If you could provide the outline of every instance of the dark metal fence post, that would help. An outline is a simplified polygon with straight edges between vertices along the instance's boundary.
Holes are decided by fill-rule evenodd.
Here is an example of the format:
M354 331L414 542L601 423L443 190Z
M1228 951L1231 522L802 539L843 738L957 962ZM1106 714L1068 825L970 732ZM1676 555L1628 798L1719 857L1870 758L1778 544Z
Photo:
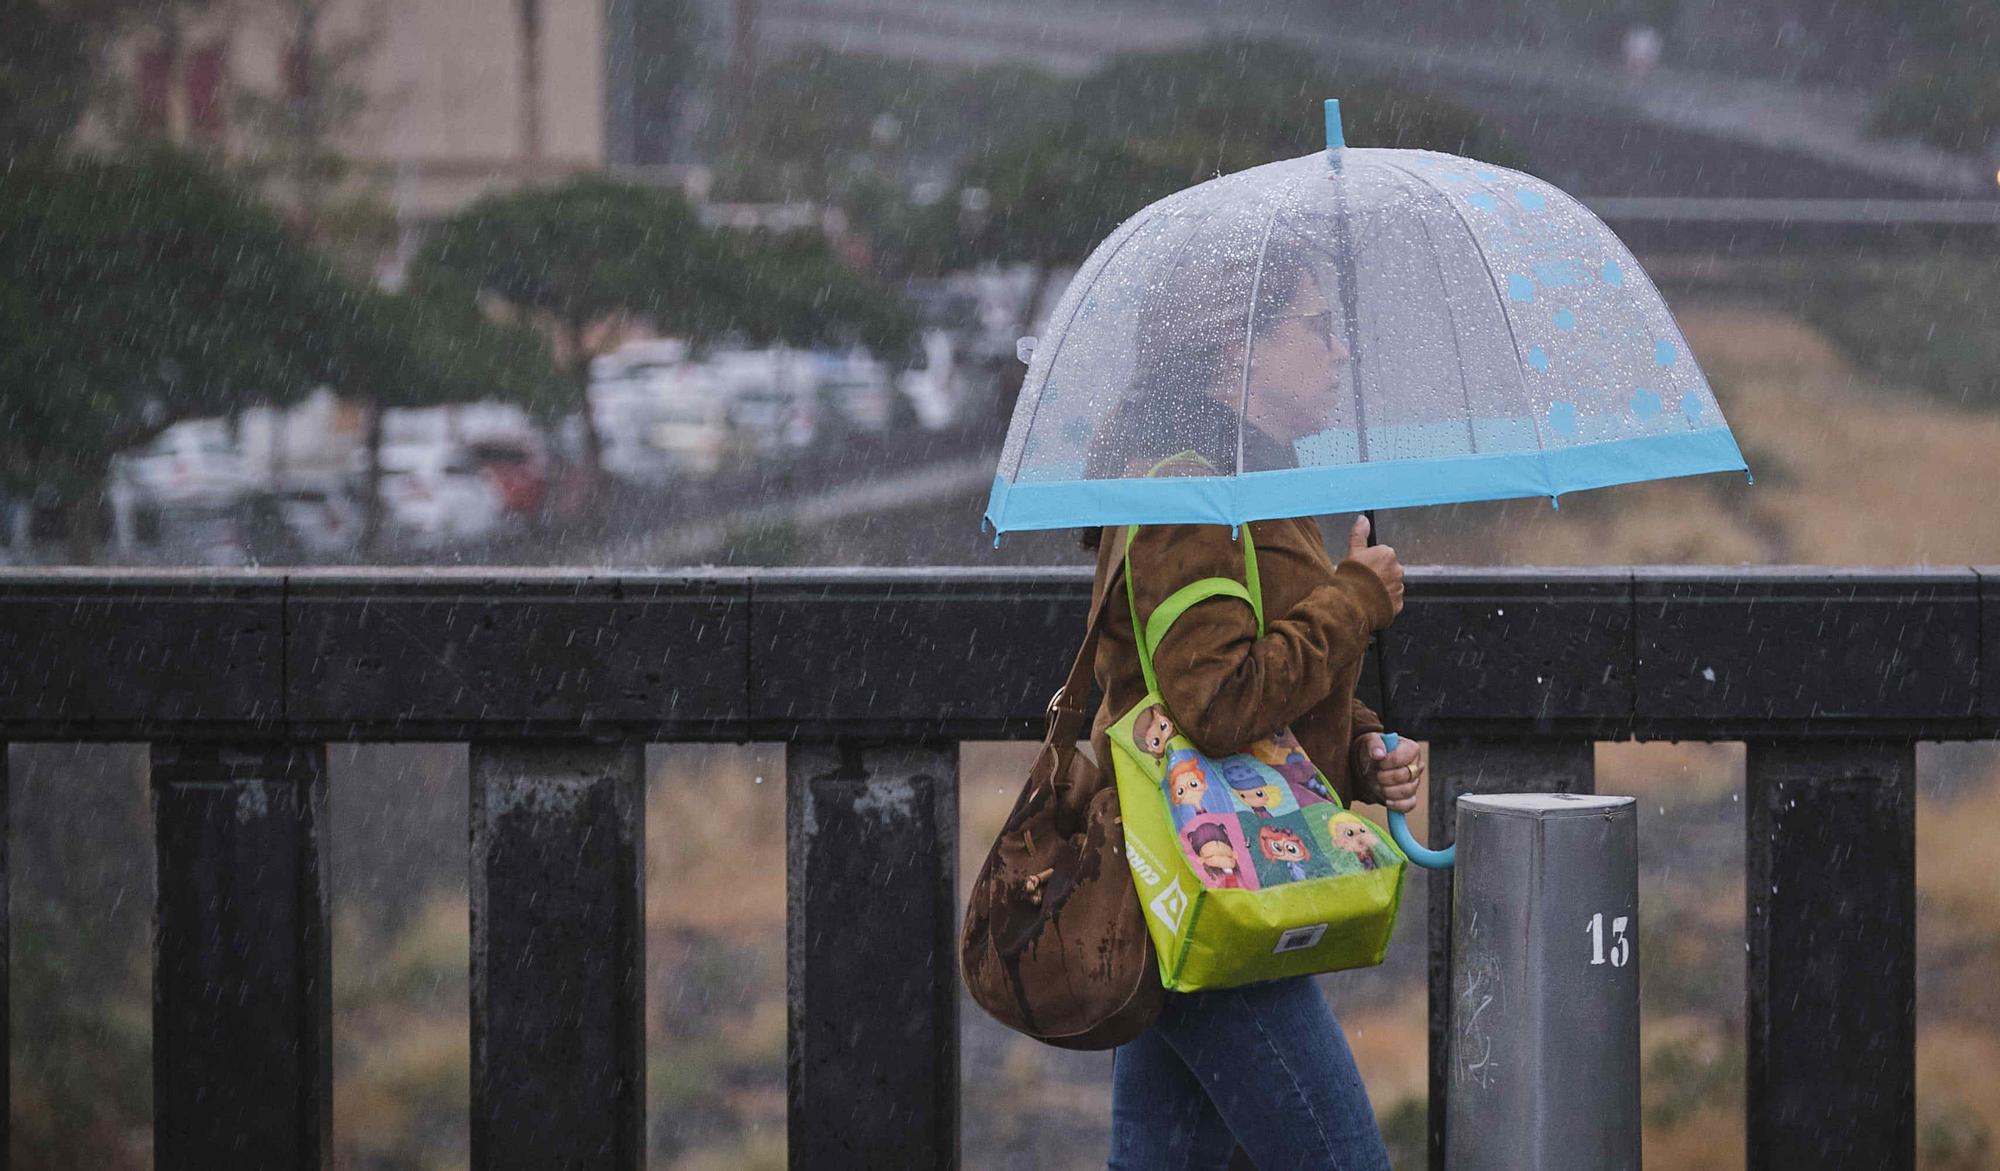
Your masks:
M1432 741L1429 792L1429 845L1437 849L1454 842L1458 795L1472 793L1595 792L1594 743L1586 740L1518 742L1478 739L1440 738ZM1429 999L1429 1165L1433 1171L1442 1171L1447 1165L1447 1106L1450 1059L1451 958L1451 910L1453 899L1453 870L1428 871Z
M156 1166L207 1171L303 1171L331 1166L331 1090L328 892L324 869L325 751L321 745L263 746L156 743L151 751L157 875L153 1034Z
M11 824L9 744L0 739L0 1171L7 1171L10 1163L11 1137L11 961L11 854L10 850Z
M958 1166L958 987L955 962L957 799L957 746L953 744L793 742L787 751L789 1061L789 1165L797 1171L897 1168L906 1171L950 1171Z
M643 746L635 742L601 745L474 742L471 746L471 1158L480 1171L541 1171L551 1168L635 1171L644 1161Z
M1747 754L1747 1157L1752 1171L1805 1167L1908 1171L1915 1163L1915 897L1914 744L1907 742L1751 742Z

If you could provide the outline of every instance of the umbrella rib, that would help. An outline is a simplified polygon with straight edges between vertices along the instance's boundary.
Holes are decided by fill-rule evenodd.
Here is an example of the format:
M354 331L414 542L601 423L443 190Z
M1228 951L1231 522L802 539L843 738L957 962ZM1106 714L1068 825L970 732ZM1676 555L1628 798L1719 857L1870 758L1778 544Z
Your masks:
M1482 242L1463 213L1445 192L1420 174L1400 164L1383 159L1384 164L1404 174L1420 185L1441 197L1465 230L1479 256L1495 296L1502 320L1506 326L1511 346L1515 353L1515 368L1518 378L1523 357L1512 319L1505 307L1505 300L1494 273L1493 267ZM1533 410L1533 404L1528 394L1525 378L1520 378L1521 398L1529 408L1528 417L1536 429L1538 450L1546 487L1552 499L1555 495L1555 485L1547 457L1548 451L1540 419Z
M1200 189L1198 185L1147 207L1137 213L1126 223L1132 228L1090 276L1093 284L1123 249L1140 234L1140 230L1162 216L1165 204L1183 202L1178 196ZM1051 372L1065 342L1070 328L1088 295L1089 288L1081 284L1083 270L1081 266L1071 284L1078 286L1075 301L1050 354L1048 368ZM1021 435L1021 450L1013 470L1017 481L1026 462L1034 425L1044 400L1039 390ZM1204 213L1196 226L1205 221L1213 210L1208 213ZM1090 259L1094 258L1094 252L1092 257L1086 257L1084 265L1088 266ZM1181 250L1177 247L1175 257L1179 256ZM1024 379L1023 393L1026 388Z
M1254 341L1256 308L1261 286L1261 279L1268 253L1269 241L1283 206L1282 194L1274 193L1272 209L1264 227L1258 246L1256 267L1254 271L1246 310L1245 341L1238 422L1238 435L1234 474L1239 477L1244 474L1245 431L1248 426L1248 400L1250 388L1251 354ZM1293 179L1288 187L1297 183L1297 179Z
M1477 434L1468 384L1465 375L1463 347L1460 342L1460 331L1452 305L1436 243L1425 218L1418 215L1417 221L1424 235L1443 297L1445 311L1451 331L1462 398L1465 407L1469 449L1472 454L1479 454ZM1425 190L1436 196L1450 210L1449 198L1429 184L1422 184ZM1406 169L1395 167L1406 175L1410 174Z

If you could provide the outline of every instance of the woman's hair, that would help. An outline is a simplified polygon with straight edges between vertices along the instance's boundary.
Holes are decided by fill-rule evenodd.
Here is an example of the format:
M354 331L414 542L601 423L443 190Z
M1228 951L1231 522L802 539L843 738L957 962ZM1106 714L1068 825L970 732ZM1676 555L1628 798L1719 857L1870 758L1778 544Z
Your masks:
M1086 453L1085 478L1096 479L1159 475L1234 475L1238 470L1239 444L1249 467L1274 468L1292 464L1291 453L1252 424L1241 411L1213 394L1214 387L1241 384L1246 344L1243 306L1227 309L1212 300L1195 305L1187 296L1164 296L1164 309L1143 315L1138 330L1134 372L1124 394L1092 438ZM1076 530L1083 548L1094 550L1101 544L1102 529L1094 527ZM1194 456L1159 467L1160 463L1182 455ZM1276 307L1260 303L1260 313Z

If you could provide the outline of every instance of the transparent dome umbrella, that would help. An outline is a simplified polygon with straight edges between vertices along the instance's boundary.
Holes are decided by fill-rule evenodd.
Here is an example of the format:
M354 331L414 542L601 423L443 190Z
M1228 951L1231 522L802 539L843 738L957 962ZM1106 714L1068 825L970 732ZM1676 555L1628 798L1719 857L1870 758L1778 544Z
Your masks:
M1211 180L1155 203L1119 227L1082 265L1034 348L985 514L995 532L1124 524L1212 523L1535 496L1690 474L1748 469L1711 392L1658 291L1614 233L1575 199L1530 175L1434 151L1346 148L1335 101L1326 102L1327 151ZM1454 851L1426 851L1393 811L1389 830L1414 862L1448 867Z
M1713 395L1658 291L1615 234L1574 198L1528 174L1432 151L1345 147L1336 102L1327 102L1328 150L1211 180L1154 203L1117 228L1080 267L1033 350L985 514L997 532L1134 523L1215 523L1563 493L1656 478L1747 468Z

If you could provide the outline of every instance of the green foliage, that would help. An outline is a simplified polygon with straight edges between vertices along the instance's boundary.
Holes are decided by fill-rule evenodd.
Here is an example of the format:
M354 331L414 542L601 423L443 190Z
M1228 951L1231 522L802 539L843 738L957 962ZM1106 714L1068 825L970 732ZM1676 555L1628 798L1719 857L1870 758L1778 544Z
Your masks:
M1741 1044L1733 1040L1722 1044L1709 1035L1667 1040L1649 1047L1644 1056L1644 1121L1647 1126L1670 1130L1702 1110L1729 1107L1742 1100L1744 1055Z
M1942 5L1921 0L1896 0L1885 5L1884 19L1892 19L1908 45L1898 52L1889 84L1882 89L1871 112L1868 129L1875 135L1912 137L1947 150L1977 152L2000 148L2000 79L1992 65L1992 47L2000 35L2000 5L1989 1Z
M1982 258L1939 253L1916 259L1881 259L1816 263L1812 272L1799 274L1789 287L1801 290L1803 317L1832 336L1862 364L1892 381L1915 387L1950 403L1985 408L2000 405L2000 333L1992 326L1992 306L2000 301L2000 269Z
M365 312L363 298L287 237L276 218L202 168L164 153L130 163L84 162L17 167L0 176L0 270L9 273L11 293L0 313L0 385L6 388L9 466L78 461L94 440L102 458L167 420L222 411L257 398L283 399L317 382L355 377L380 347L344 345Z
M1023 261L1044 266L1079 261L1113 228L1143 207L1204 177L1198 171L1206 151L1187 135L1175 139L1115 138L1092 135L1072 122L1008 144L971 164L961 177L966 186L983 189L990 199L990 212L962 237L960 263L981 259Z
M700 335L723 329L738 310L722 246L701 223L693 207L678 193L587 175L558 185L484 196L448 220L430 237L411 267L416 281L449 283L500 299L574 330L618 312L645 313L669 333Z
M451 219L428 241L412 267L417 281L452 283L553 321L574 336L591 323L618 314L644 314L661 332L699 342L735 333L756 341L784 340L808 344L856 339L890 352L907 343L910 320L893 295L841 263L817 236L727 236L704 228L691 206L676 193L591 176L555 186L486 197Z
M1993 1167L1996 1151L1992 1130L1976 1111L1961 1103L1951 1102L1940 1106L1927 1103L1921 1104L1918 1132L1918 1164L1926 1171L1976 1171Z
M1948 150L1979 153L2000 139L2000 77L1987 62L1967 62L1935 71L1915 71L1883 92L1870 115L1869 130L1873 135L1914 138Z
M1317 151L1325 147L1322 101L1340 97L1346 138L1350 145L1433 149L1512 166L1517 158L1500 136L1469 111L1442 98L1389 85L1340 78L1314 53L1283 42L1251 39L1220 39L1190 48L1117 56L1080 84L1073 104L1077 119L1090 133L1115 138L1159 139L1180 144L1178 153L1194 174L1204 177Z
M396 315L393 322L385 323L404 355L412 377L378 386L372 397L385 406L418 406L436 402L491 397L521 405L550 418L566 403L567 385L554 366L542 335L523 325L499 323L482 310L472 292L439 273L418 274L397 297L373 296L375 308Z
M847 54L816 47L798 51L760 70L753 99L745 110L726 109L705 128L709 149L722 158L720 197L750 200L839 198L866 178L909 165L942 169L1042 124L1067 98L1066 85L1045 73L1017 66L947 67L916 61ZM886 115L895 131L887 140L877 137L877 121Z
M917 334L914 314L903 298L854 270L834 253L823 235L814 230L770 235L746 235L733 241L740 277L752 292L734 323L743 334L758 342L782 341L802 345L838 345L860 342L886 361L897 362L907 357Z
M275 216L245 193L187 157L157 152L127 161L20 162L0 176L0 306L0 458L14 479L75 485L95 483L111 455L181 418L227 413L257 402L286 404L320 384L389 401L443 401L498 393L528 398L538 365L531 349L509 336L502 346L508 366L479 351L506 335L346 281L328 262L294 240Z
M1423 1097L1407 1096L1397 1101L1378 1117L1378 1124L1390 1156L1391 1166L1413 1168L1425 1165L1428 1159L1428 1101Z
M964 233L956 260L987 259L1048 265L1080 261L1118 223L1160 198L1209 178L1324 148L1323 99L1341 96L1347 141L1352 145L1436 149L1510 166L1520 161L1505 141L1467 110L1435 97L1379 84L1341 82L1311 53L1284 44L1249 40L1221 40L1187 49L1116 57L1078 86L1070 113L971 160L960 177L963 185L985 188L992 202L985 222Z
M0 155L11 157L27 152L52 150L68 136L81 114L87 95L88 44L84 24L72 11L54 9L43 0L0 0L0 83Z

